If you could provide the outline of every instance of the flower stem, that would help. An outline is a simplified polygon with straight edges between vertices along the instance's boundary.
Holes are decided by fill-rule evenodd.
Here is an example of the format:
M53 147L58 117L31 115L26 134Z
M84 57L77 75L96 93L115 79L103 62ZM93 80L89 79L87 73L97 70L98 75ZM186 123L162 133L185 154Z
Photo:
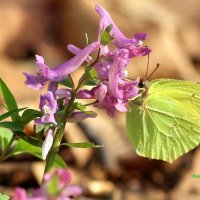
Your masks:
M79 90L83 85L86 78L86 74L83 74L82 78L78 84L79 85L75 88L73 90L71 98L65 109L64 115L63 116L61 120L63 124L60 128L57 129L53 142L52 146L48 154L46 159L46 163L45 167L44 174L49 172L52 168L53 167L56 155L58 154L61 141L64 134L65 127L67 119L72 112L73 112L74 108L73 109L73 104L76 98L76 96ZM97 63L100 55L100 50L99 48L98 53L96 59L87 67L91 67ZM74 83L71 76L69 74L69 76L74 86ZM44 176L43 177L44 179Z
M59 148L62 138L63 137L66 123L66 121L70 114L73 110L73 104L75 100L76 96L76 95L78 91L81 86L80 84L79 84L76 89L75 89L69 102L66 108L65 109L64 115L62 119L63 125L58 129L57 129L53 142L52 146L48 154L46 159L46 163L45 167L44 174L49 172L52 168L55 160L55 158L59 151Z

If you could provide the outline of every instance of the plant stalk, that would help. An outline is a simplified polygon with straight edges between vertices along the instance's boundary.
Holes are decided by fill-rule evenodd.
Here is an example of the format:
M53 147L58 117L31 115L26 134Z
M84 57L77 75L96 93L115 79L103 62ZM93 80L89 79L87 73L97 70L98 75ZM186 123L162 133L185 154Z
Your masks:
M64 114L62 120L61 120L63 124L58 130L57 128L56 134L55 134L52 146L48 154L46 159L46 163L45 167L44 174L50 172L54 164L55 158L59 151L60 144L62 140L63 137L66 124L66 122L69 116L73 111L74 110L73 105L74 102L76 98L77 93L84 83L86 76L86 74L84 74L80 82L79 82L77 87L73 89L72 96L67 106L66 106ZM97 55L97 58L87 67L90 67L97 63L100 55L100 48ZM72 78L69 74L69 77L72 81L73 82ZM44 176L43 177L44 179Z

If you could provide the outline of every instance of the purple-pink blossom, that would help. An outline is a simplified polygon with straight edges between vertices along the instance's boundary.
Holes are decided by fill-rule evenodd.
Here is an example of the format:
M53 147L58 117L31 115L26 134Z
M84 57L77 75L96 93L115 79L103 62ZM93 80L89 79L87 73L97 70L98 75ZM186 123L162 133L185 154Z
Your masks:
M39 68L37 74L38 75L33 75L25 73L23 74L27 77L26 78L25 84L29 87L33 89L39 90L43 88L45 85L47 81L49 81L58 82L64 80L67 76L78 68L88 57L88 56L99 48L99 42L95 42L90 44L83 49L76 55L72 58L64 63L57 66L53 68L49 68L45 63L43 57L41 56L36 55L36 64L37 64Z
M42 146L42 159L45 160L46 160L46 158L50 149L51 149L53 142L55 131L53 128L49 128L46 132L45 134L45 138Z
M76 123L74 122L79 122L88 118L95 118L97 115L98 114L92 111L83 112L81 111L76 111L72 113L71 113L68 119L67 118L67 122L71 122Z
M41 95L40 98L40 104L39 106L43 114L41 118L38 119L34 122L37 124L41 124L52 123L56 125L57 123L55 119L54 114L56 113L57 109L57 101L54 95L51 91L48 91L45 95Z
M152 51L147 47L141 47L143 43L143 39L144 41L147 37L147 34L145 33L136 33L133 38L128 38L121 32L112 19L109 13L102 7L98 5L94 8L96 8L96 10L100 16L100 20L99 35L109 26L112 25L111 34L114 38L113 40L113 44L117 46L119 48L121 48L129 50L129 57L134 58L132 57L139 56L144 56L150 53Z
M12 200L53 200L51 199L58 200L69 200L73 199L70 197L76 197L82 194L82 189L80 186L74 185L70 185L71 179L71 173L67 170L61 169L57 169L54 173L50 174L50 173L45 174L44 177L44 181L41 187L32 191L33 192L25 192L27 191L21 188L16 188L14 192ZM50 185L53 180L54 182L54 194L52 194L51 187L48 186Z

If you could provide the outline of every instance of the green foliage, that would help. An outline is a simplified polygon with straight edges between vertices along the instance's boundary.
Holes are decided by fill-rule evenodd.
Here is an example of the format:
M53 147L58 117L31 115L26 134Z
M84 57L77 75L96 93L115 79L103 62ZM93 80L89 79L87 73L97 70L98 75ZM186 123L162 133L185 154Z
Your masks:
M14 113L18 113L26 109L27 108L21 108L19 109L13 110L5 113L1 115L0 116L0 121L1 121L7 118L12 116Z
M144 91L143 95L130 103L131 111L127 113L127 129L130 140L134 145L138 154L142 156L171 162L197 146L200 142L200 84L194 82L164 79L162 79L153 81L148 89Z
M110 33L112 29L112 25L109 25L102 33L101 35L100 42L102 45L108 45L114 38Z
M25 134L24 132L20 131L16 131L14 132L15 134L16 135L25 141L34 146L40 147L41 149L43 141L35 137L32 137Z
M28 153L33 155L39 158L41 158L42 152L41 148L37 146L35 146L22 139L19 139L17 142L17 143L13 151L10 155L10 156L14 156L22 153Z
M6 104L8 111L18 110L18 107L15 99L11 92L8 88L6 84L4 83L2 79L0 79L0 93L4 100ZM17 118L18 115L15 111L11 116L11 117L14 122Z
M96 70L92 69L90 69L86 71L87 76L86 77L84 83L84 85L90 86L94 86L99 84L99 81L97 77L97 73Z
M73 88L74 87L74 83L72 81L69 77L69 75L66 79L61 82L59 82L60 84L70 88Z
M76 109L84 112L85 111L87 107L82 104L83 103L75 102L73 105L74 109Z
M58 177L53 177L50 181L49 183L48 181L47 188L48 194L50 194L52 196L56 196L58 193L59 191L58 184L59 186Z
M26 109L23 113L21 117L21 121L20 119L21 122L24 126L36 118L41 116L41 112L33 109Z
M32 155L38 158L42 159L42 151L41 147L35 146L22 139L19 139L17 142L17 143L14 150L13 151L9 156L10 157L18 155L23 153L27 153ZM59 168L65 168L67 167L63 159L58 155L56 155L54 165L54 167Z
M6 128L0 128L0 146L3 152L4 152L9 143L13 136L13 132L10 130Z
M67 168L67 166L65 162L62 157L57 154L55 158L54 167L57 168L62 168L63 169Z
M6 195L2 195L4 194L0 193L0 200L9 200L11 198Z
M86 142L82 142L80 143L63 143L59 146L65 146L77 148L99 148L104 146L101 145L97 145L93 143Z
M8 128L14 131L23 131L24 127L21 123L15 122L5 121L0 123L0 127Z

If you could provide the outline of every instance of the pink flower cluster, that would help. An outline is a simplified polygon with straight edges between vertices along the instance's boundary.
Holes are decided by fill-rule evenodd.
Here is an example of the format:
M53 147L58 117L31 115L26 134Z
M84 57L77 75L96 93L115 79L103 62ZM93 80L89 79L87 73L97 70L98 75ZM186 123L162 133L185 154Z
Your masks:
M32 191L27 193L25 189L20 188L16 188L12 200L71 200L71 197L75 197L81 195L82 191L81 187L74 185L68 185L71 181L71 176L70 172L66 170L58 169L52 174L49 173L45 174L44 178L44 182L41 187Z
M24 73L26 80L25 84L32 89L41 90L49 81L48 92L40 97L40 108L43 115L34 122L37 124L51 124L55 126L63 121L61 109L66 107L72 97L72 93L74 92L74 88L58 88L58 85L69 77L69 75L84 63L88 66L91 66L96 72L96 77L98 81L96 83L91 89L86 89L78 88L80 89L76 95L76 99L94 99L93 107L95 106L106 110L111 117L115 116L116 111L127 112L127 107L128 101L135 97L138 93L138 80L132 80L128 79L127 65L129 64L130 60L138 56L147 56L152 50L148 47L143 47L143 42L147 37L146 33L136 33L133 38L127 38L118 28L107 11L102 6L96 6L96 12L100 15L99 32L97 41L87 45L85 48L81 49L73 45L68 45L68 50L74 54L74 57L64 63L52 68L48 67L45 63L43 57L36 55L36 62L39 68L36 76L34 75ZM76 122L89 117L95 118L97 113L91 112L85 112L82 110L77 110L75 108L66 121ZM47 131L48 140L46 139L43 146L43 159L45 159L48 152L51 147L53 140L52 128ZM107 43L103 43L101 40L103 35L108 28L111 28L109 33L111 40ZM91 54L95 52L98 54L98 58L94 59ZM114 47L111 51L110 44Z

